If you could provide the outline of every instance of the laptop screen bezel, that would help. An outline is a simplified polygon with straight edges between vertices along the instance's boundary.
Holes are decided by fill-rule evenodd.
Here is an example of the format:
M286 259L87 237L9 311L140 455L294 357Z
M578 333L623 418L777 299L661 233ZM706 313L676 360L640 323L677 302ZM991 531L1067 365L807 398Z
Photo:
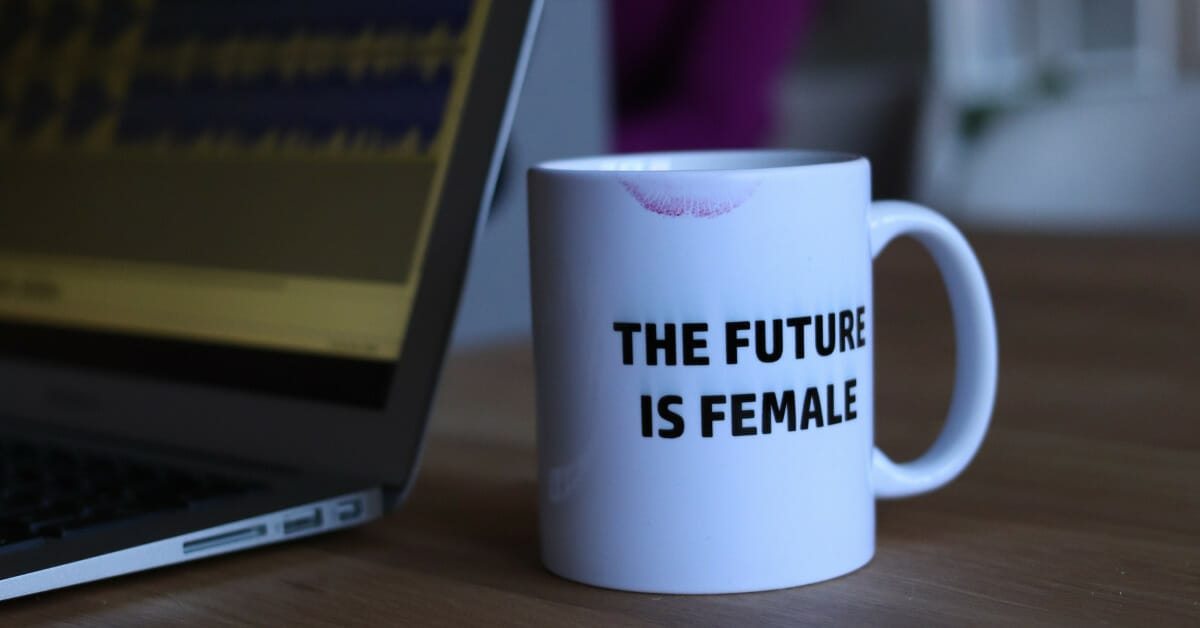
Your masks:
M446 172L405 341L390 383L387 403L378 409L147 377L119 372L0 356L0 419L49 424L144 442L372 480L403 490L411 483L472 247L490 201L541 7L541 0L492 0L459 127Z

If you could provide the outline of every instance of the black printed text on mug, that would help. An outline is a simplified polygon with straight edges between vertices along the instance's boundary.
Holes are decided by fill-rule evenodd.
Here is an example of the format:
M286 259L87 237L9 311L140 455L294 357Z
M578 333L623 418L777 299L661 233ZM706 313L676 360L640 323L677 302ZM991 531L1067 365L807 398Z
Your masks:
M720 431L734 437L768 435L774 432L793 432L836 425L857 418L856 395L857 379L853 377L841 381L778 391L702 395L690 406L680 394L640 395L641 436L676 439L684 435L689 423L699 423L701 437L712 438ZM721 326L724 350L717 353L730 365L756 360L761 363L821 358L865 347L865 305L821 314L769 319L728 321ZM640 362L647 366L706 366L712 363L708 336L709 324L704 322L661 323L616 321L612 328L620 337L622 364L633 365ZM685 416L697 417L688 421Z

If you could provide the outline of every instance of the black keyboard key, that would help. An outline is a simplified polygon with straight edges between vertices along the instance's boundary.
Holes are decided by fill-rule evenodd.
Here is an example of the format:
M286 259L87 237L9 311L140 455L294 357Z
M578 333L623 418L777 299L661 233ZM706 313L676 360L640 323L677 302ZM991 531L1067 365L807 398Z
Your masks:
M175 491L163 490L143 492L132 503L132 508L145 512L181 509L188 507L186 497Z
M13 468L10 478L12 485L18 487L33 487L40 486L49 481L49 477L46 468L36 461L28 460Z
M93 509L83 516L43 530L44 535L55 538L67 538L77 534L88 533L120 524L126 524L141 518L161 514L161 512L149 512L139 509L115 508L100 508Z
M22 518L27 520L30 530L41 535L43 530L78 519L86 513L86 508L76 503L65 502L52 505Z
M34 535L23 525L7 524L0 524L0 545L4 545L22 541Z
M43 494L38 489L22 489L6 496L0 504L0 521L29 514L35 512L46 504Z
M156 468L149 465L138 463L124 465L120 470L120 474L127 482L136 483L152 483L160 480L163 474L164 470L160 468Z
M0 538L0 556L12 552L29 549L43 545L45 542L45 538L41 536L34 536L31 535L18 538Z
M84 473L95 479L113 477L117 475L118 465L113 459L95 455L85 454L80 457L81 464Z

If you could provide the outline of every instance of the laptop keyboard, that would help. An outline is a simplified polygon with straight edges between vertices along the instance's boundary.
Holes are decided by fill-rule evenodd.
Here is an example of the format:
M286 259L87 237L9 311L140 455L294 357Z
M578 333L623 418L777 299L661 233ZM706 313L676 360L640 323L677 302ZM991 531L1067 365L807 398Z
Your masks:
M64 538L159 513L200 508L216 499L248 493L261 487L253 482L119 457L111 454L15 439L0 435L0 554L44 544L47 539Z

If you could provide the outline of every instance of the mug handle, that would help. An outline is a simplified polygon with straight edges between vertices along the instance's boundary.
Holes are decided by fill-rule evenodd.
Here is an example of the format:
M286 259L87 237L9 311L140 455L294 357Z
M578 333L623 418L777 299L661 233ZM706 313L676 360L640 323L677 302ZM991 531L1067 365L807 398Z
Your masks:
M945 425L932 447L914 461L900 464L894 462L878 449L874 448L872 478L875 494L878 498L899 498L931 491L951 481L969 464L980 446L988 428L995 399L997 376L997 339L991 298L981 266L962 234L945 217L915 203L888 200L872 203L868 218L872 258L876 257L891 240L902 235L912 236L929 251L941 272L953 314L956 349L955 385Z

